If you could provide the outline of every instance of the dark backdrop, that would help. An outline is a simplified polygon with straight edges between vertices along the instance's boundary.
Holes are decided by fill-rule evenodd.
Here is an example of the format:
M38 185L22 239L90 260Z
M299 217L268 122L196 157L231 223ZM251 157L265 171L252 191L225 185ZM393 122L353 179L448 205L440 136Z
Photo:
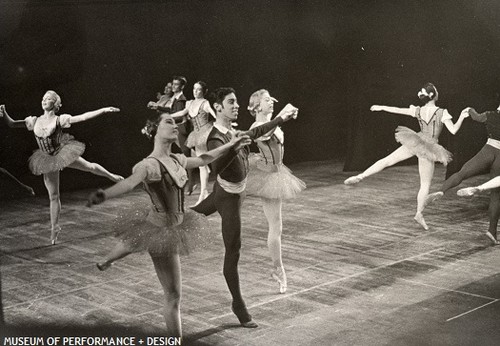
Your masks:
M500 6L494 1L275 1L74 1L42 2L5 0L0 3L0 98L15 119L42 114L40 100L47 88L55 90L61 95L63 103L62 113L76 114L110 105L121 107L122 112L77 124L67 131L87 144L86 159L100 163L113 172L128 175L133 164L148 154L152 146L140 134L140 129L147 118L153 115L145 106L174 74L185 75L189 82L185 92L190 99L193 82L202 79L211 87L234 86L241 105L239 125L245 129L253 122L246 109L249 95L258 88L266 88L280 101L278 109L289 101L300 108L299 119L284 126L287 137L285 163L345 158L345 170L363 169L396 148L392 131L400 124L415 128L416 122L410 118L368 111L372 103L403 106L416 102L416 93L424 82L433 81L440 91L439 104L448 109L455 119L464 106L474 106L479 110L497 108L500 82L498 58L500 30L497 23ZM29 174L26 161L36 145L31 133L21 129L10 129L0 123L0 164L41 193L45 194L42 179ZM442 142L456 155L450 170L456 169L483 145L485 136L483 127L469 120L455 138L443 134ZM67 190L108 184L106 180L89 174L67 169L62 174L61 188ZM17 194L0 176L0 198Z

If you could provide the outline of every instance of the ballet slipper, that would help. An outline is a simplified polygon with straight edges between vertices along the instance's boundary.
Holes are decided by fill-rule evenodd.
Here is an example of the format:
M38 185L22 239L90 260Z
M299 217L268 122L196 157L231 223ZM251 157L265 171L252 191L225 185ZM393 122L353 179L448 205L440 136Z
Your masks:
M429 228L426 223L422 214L423 213L417 213L414 218L415 221L419 224L426 230L430 229Z
M360 175L355 175L357 176L353 176L345 180L344 183L346 185L353 185L359 183L364 178Z
M470 187L466 188L463 188L457 191L457 195L462 197L467 196L472 196L480 191L479 188L475 187Z
M247 328L257 328L258 324L254 321L253 321L251 316L248 312L246 308L246 307L239 308L235 308L234 305L231 308L231 309L238 319L242 327Z
M442 191L438 191L438 192L433 193L426 196L424 203L424 207L437 200L444 196L444 194Z
M499 242L488 230L485 234L491 241L493 244L494 245L498 245L500 244L500 240Z
M59 234L61 231L61 227L59 226L57 226L51 229L51 235L50 239L51 245L55 245Z
M124 177L116 174L111 175L113 176L111 180L116 183L117 182L124 180Z
M110 262L105 262L101 263L96 263L97 268L101 271L105 271L106 270L110 267L111 267L112 263Z
M187 192L189 196L193 194L192 193L196 190L197 186L197 184L191 184L193 185L188 185L188 189ZM197 205L199 203L198 201Z
M271 277L279 283L279 292L282 294L286 292L287 288L287 279L285 271L283 267L279 267L271 271Z

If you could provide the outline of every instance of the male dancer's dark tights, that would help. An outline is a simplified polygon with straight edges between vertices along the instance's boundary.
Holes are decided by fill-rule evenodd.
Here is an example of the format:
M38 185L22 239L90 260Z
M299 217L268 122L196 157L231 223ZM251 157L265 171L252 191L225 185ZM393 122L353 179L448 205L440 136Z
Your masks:
M460 184L464 180L470 177L480 174L489 170L490 178L492 178L500 175L500 150L490 145L485 145L477 154L466 163L464 165L461 170L450 177L443 183L441 190L444 194L448 190ZM491 190L489 208L489 231L496 239L497 227L498 221L500 217L500 188Z

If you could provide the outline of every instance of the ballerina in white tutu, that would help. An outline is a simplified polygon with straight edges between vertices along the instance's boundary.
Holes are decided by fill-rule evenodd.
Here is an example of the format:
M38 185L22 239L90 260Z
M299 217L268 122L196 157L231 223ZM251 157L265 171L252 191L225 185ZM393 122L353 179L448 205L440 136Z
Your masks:
M282 260L281 242L282 226L282 201L294 197L300 192L305 189L306 185L303 181L293 175L289 169L283 164L284 146L284 134L279 126L256 140L260 153L252 156L249 160L251 167L247 182L246 193L261 197L264 211L269 227L267 244L273 263L272 277L279 283L279 293L285 293L287 288L287 279ZM248 109L255 120L250 129L259 126L270 121L274 110L274 103L278 101L271 96L267 90L261 88L250 96Z
M41 104L44 114L40 116L31 116L21 120L13 120L7 113L4 105L0 105L0 116L4 118L9 127L25 128L34 133L39 149L35 151L29 159L29 167L34 175L43 175L46 188L48 192L50 203L51 234L50 241L54 245L61 230L59 223L60 212L61 208L59 186L59 175L61 170L67 167L84 171L106 177L115 182L124 179L119 175L113 174L98 164L89 162L81 157L85 149L85 144L75 140L73 136L63 132L62 128L69 128L72 124L88 120L106 113L118 112L119 108L107 107L74 116L67 114L56 115L62 105L60 96L56 92L49 90L44 95Z
M143 129L143 133L154 140L154 148L151 154L134 166L132 175L124 180L105 190L98 190L89 197L88 206L101 203L110 198L116 197L130 191L141 182L151 199L151 206L141 206L136 210L126 211L117 226L117 235L121 240L107 256L105 261L96 265L101 271L110 267L113 262L134 252L148 251L153 261L156 272L165 294L165 317L168 336L181 336L180 300L181 296L181 272L179 255L187 252L194 241L203 236L202 229L206 223L199 214L192 211L184 212L184 189L188 180L186 170L207 165L230 150L237 151L251 142L247 135L235 136L226 144L196 157L187 157L182 154L174 154L171 150L172 145L178 138L178 126L170 114L164 112L153 122L148 122L147 126Z
M362 173L344 180L344 184L349 185L358 183L365 178L397 163L415 156L418 156L418 163L420 179L420 188L417 197L417 210L414 218L425 230L429 229L422 214L424 203L430 187L434 172L434 164L439 161L446 166L452 159L451 153L437 143L444 124L451 134L456 134L460 128L464 119L469 115L465 109L455 124L452 121L452 117L447 110L437 106L438 94L436 87L431 83L427 83L417 94L423 106L403 108L375 105L370 108L371 111L380 111L411 116L418 120L421 131L417 133L407 127L399 126L396 130L395 137L397 142L402 143L400 147L384 158L378 161Z

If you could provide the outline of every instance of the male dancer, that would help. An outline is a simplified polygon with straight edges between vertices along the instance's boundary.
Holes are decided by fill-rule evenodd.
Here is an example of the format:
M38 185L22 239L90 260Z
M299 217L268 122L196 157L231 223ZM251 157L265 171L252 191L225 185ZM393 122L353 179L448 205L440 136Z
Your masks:
M248 328L254 328L258 327L248 312L240 291L238 268L237 268L240 255L241 241L241 207L245 194L246 180L248 172L248 158L249 150L247 146L237 152L232 150L212 163L212 169L217 175L213 191L208 197L192 209L208 216L217 210L222 219L222 234L225 247L225 252L223 273L232 297L232 310L238 318L242 326ZM237 120L239 107L234 89L230 88L220 88L215 91L215 100L213 107L216 113L216 120L207 140L207 150L212 150L223 145L228 142L230 137L228 133L232 130L232 122ZM243 133L253 139L259 138L279 125L295 116L298 110L289 103L278 115L275 119L265 124Z
M454 174L444 181L439 191L429 194L426 199L425 206L443 197L444 193L457 186L464 180L470 177L480 174L489 170L490 179L500 175L500 105L496 111L487 111L479 114L472 108L467 109L472 119L485 124L488 134L488 140L481 150L472 158L464 164L460 171ZM500 189L496 188L491 190L489 207L489 227L486 235L495 245L498 244L497 237L497 226L500 215Z

